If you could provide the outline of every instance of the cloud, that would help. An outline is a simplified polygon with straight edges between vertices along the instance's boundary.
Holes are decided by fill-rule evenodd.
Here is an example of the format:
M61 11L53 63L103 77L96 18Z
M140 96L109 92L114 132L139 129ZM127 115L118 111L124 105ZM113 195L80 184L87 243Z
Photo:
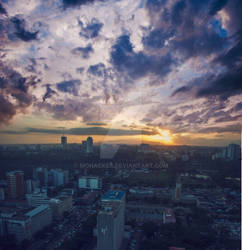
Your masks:
M79 95L78 94L78 89L81 84L81 81L77 79L73 79L75 80L63 81L56 84L58 90L65 93L69 93L75 96Z
M232 109L233 112L237 112L241 110L242 110L242 102L240 102L236 104Z
M192 88L192 86L183 86L179 88L174 91L171 95L172 97L178 94L183 93L189 93Z
M173 92L171 96L182 95L189 96L193 95L197 97L204 97L217 96L224 100L226 100L228 97L242 93L242 69L237 69L222 73L217 75L213 75L209 74L198 78L193 79L187 86L183 86L177 89Z
M223 8L225 8L223 7L227 4L228 0L215 0L213 1L212 2L210 8L209 14L212 15L214 15Z
M212 29L208 29L204 27L198 27L198 31L196 31L191 35L184 38L179 39L175 39L171 42L173 51L174 50L178 50L181 54L187 58L198 56L206 56L210 55L215 52L222 51L226 41L226 39L222 37L213 30Z
M95 2L97 0L61 0L63 3L65 8L66 7L74 7L86 4Z
M3 15L7 15L7 13L5 9L1 3L0 4L0 15L3 14Z
M28 42L37 39L37 35L39 31L31 32L26 30L25 27L25 20L20 18L16 16L11 18L11 22L14 24L15 30L15 35L20 39L26 42Z
M80 127L82 128L77 128L65 129L64 131L66 135L93 135L93 136L97 135L101 135L106 136L104 135L113 136L123 136L142 135L154 135L156 131L146 130L134 130L118 129L98 127L90 127L86 128L84 127ZM26 128L25 130L21 131L6 130L0 131L0 133L5 134L22 134L35 133L56 134L61 134L63 133L63 129L50 129L30 128Z
M43 97L42 96L43 102L47 99L52 97L52 96L57 94L57 92L53 90L50 86L52 86L50 84L46 84L46 91Z
M166 31L162 31L159 27L159 29L155 29L150 32L148 36L144 37L143 37L142 41L145 46L150 47L154 49L158 49L163 47L165 43L169 38L173 36L173 32L170 30Z
M37 102L34 106L40 110L45 110L47 113L52 114L53 118L57 120L61 120L65 121L70 120L75 120L78 118L82 118L84 123L85 122L91 122L96 121L99 115L99 110L97 105L91 102L92 101L87 99L81 100L76 100L66 99L61 101L51 104L53 103L46 103L48 102L43 103Z
M83 67L78 67L80 68L76 68L76 72L80 74L84 72L85 68Z
M84 27L83 23L80 21L79 20L79 24L81 28L81 32L78 34L82 37L86 37L84 38L89 39L94 38L98 36L100 31L103 26L104 25L97 20L98 19L93 18L90 23L89 23Z
M213 127L209 127L203 128L198 130L199 133L233 133L240 134L241 132L241 124L233 124L235 125L230 125L222 127L215 126Z
M88 70L88 74L89 73L95 76L106 78L107 74L105 67L106 66L102 63L100 63L98 64L89 66Z
M6 99L4 97L1 93L0 96L0 125L4 124L8 124L9 120L11 120L14 116L16 114L16 110L13 104Z
M89 44L85 47L78 47L74 49L70 52L72 52L72 54L77 55L81 55L83 59L85 59L89 58L91 53L93 53L93 49L91 44Z
M107 124L106 123L98 122L95 122L91 123L86 123L86 125L91 126L106 126Z
M240 31L236 33L233 38L235 39L235 44L230 48L224 52L218 55L214 60L215 63L219 63L222 65L226 66L228 69L241 67L242 65L242 31Z
M169 53L162 56L147 55L142 52L135 53L132 45L130 41L130 37L127 35L123 35L118 38L116 44L112 47L111 56L111 61L114 66L119 72L126 73L132 78L134 79L146 76L146 75L151 74L156 75L161 77L165 77L172 70L172 66L174 62L170 54Z
M30 93L29 89L34 88L39 81L36 77L31 76L27 77L24 77L18 72L0 62L0 84L1 106L1 115L0 124L5 124L9 122L13 118L15 114L25 112L26 109L32 104L35 99L35 97Z
M238 69L238 70L231 71L224 73L220 74L218 77L214 76L205 86L200 86L202 87L198 90L197 95L198 97L209 96L219 96L223 99L227 99L228 97L242 93L242 69Z

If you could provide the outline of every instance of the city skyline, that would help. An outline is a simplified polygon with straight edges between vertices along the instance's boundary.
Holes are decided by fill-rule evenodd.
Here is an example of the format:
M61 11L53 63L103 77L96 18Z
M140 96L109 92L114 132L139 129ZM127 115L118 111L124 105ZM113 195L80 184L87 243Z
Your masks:
M30 144L59 143L63 130L68 139L68 143L79 143L89 135L93 137L95 143L114 143L137 144L144 143L170 145L223 146L233 143L240 144L241 138L242 108L241 80L242 36L241 1L224 1L210 0L206 1L144 0L103 1L59 0L35 1L31 0L13 1L4 0L0 4L0 144Z

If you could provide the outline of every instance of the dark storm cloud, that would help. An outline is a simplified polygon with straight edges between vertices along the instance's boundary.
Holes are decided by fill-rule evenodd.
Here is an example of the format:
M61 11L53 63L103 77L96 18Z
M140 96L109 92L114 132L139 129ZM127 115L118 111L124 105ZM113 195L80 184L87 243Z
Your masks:
M164 7L164 6L167 1L168 0L147 0L146 4L146 8L153 12L159 12L162 7Z
M74 7L86 4L93 3L98 0L61 0L63 3L64 7Z
M98 36L101 29L103 25L103 23L99 22L97 19L93 18L90 23L89 23L84 27L83 23L80 21L79 20L79 24L81 28L81 33L80 31L79 35L88 39L94 38Z
M232 34L233 34L239 30L241 30L242 24L242 17L241 13L242 7L242 1L240 0L230 0L225 7L226 13L228 13L229 17L228 24L228 29L231 35Z
M207 86L202 87L198 90L197 95L198 97L209 96L219 96L223 99L227 99L230 95L231 96L242 93L242 69L238 69L233 71L224 73L225 74L221 74L217 77L215 77L208 82Z
M31 32L26 30L25 27L25 20L15 16L11 18L11 22L14 24L15 30L15 35L20 39L26 42L28 42L36 39L39 31Z
M239 30L233 37L234 41L235 39L235 44L230 48L224 52L218 55L216 59L214 61L215 63L219 63L231 69L232 68L242 67L242 30Z
M181 1L176 2L173 7L171 13L171 20L173 25L180 25L183 21L183 13L186 7L186 2L185 0L181 0Z
M58 90L62 92L69 93L75 96L79 95L78 94L78 88L81 84L81 81L77 79L73 79L75 80L63 81L56 84Z
M50 98L54 95L58 93L57 92L53 90L50 86L52 86L50 84L46 84L46 91L43 97L42 96L43 101L44 101L49 98Z
M0 96L0 125L5 124L6 124L13 118L16 113L16 109L13 104L6 99L4 97L1 93Z
M1 3L0 4L0 15L3 14L3 15L7 15L7 13L5 9Z
M93 49L91 44L89 44L85 47L78 47L74 49L70 52L72 52L72 54L77 55L81 55L83 59L85 59L89 58L90 54L93 53Z
M210 15L214 15L219 11L227 4L228 0L216 0L212 1L212 2L210 6L210 10L209 13Z
M152 30L149 35L143 38L143 43L147 46L151 47L155 49L163 47L166 40L172 38L167 46L170 51L177 52L184 57L183 60L199 56L207 56L213 53L221 52L228 44L226 37L224 37L212 27L209 22L218 11L225 7L227 1L207 0L202 1L198 0L181 0L176 2L167 9L166 2L168 1L148 1L146 7L150 16L151 21L155 29Z
M191 98L193 95L197 97L211 97L216 96L225 101L228 97L242 93L242 69L236 69L229 71L225 72L218 75L211 75L211 74L192 80L187 86L183 86L177 89L173 92L171 96L182 95L188 96Z
M192 35L187 37L183 39L175 39L171 42L173 50L177 50L187 58L198 56L206 56L211 55L211 53L222 51L222 50L225 45L226 39L220 36L214 30L205 28L204 27L204 31L201 27L200 30Z
M156 131L144 130L134 130L116 129L112 129L100 127L89 127L85 128L77 128L65 129L65 134L70 135L91 135L89 134L96 135L101 135L106 136L104 135L114 136L141 135L141 134L146 135L154 135ZM26 130L20 131L16 131L6 130L0 131L0 133L5 134L18 134L35 133L56 134L61 134L63 133L63 129L49 129L29 128L24 129Z
M145 46L150 47L155 49L162 48L164 45L166 40L170 38L173 34L173 32L171 31L167 31L165 32L160 29L155 29L151 31L148 36L144 37L143 37L142 41Z
M34 88L39 81L34 77L24 77L19 73L11 68L12 67L7 66L0 62L0 94L1 98L0 103L1 101L0 107L1 105L0 116L0 124L5 124L9 122L13 118L16 113L25 112L25 109L31 105L36 98L30 93L29 89L32 87Z
M238 103L232 108L232 111L236 112L242 110L242 102Z
M129 76L133 78L139 78L145 76L149 74L153 74L162 77L166 76L172 70L172 66L174 62L170 54L167 54L163 56L157 56L144 54L143 52L136 53L133 51L133 47L131 43L128 35L124 35L119 37L116 43L112 48L111 55L111 61L115 68L120 72L128 73Z

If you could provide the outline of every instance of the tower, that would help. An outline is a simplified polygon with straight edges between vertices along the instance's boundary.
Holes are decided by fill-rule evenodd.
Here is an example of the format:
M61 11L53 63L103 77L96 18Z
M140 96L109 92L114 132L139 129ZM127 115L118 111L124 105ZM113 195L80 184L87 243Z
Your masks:
M24 194L24 187L25 189L24 182L24 172L22 171L11 171L6 174L7 176L7 182L8 188L7 186L7 191L9 198L14 199L19 199L23 198Z
M67 145L67 137L63 135L61 138L61 143L63 148L65 148Z
M93 153L93 138L92 137L88 137L87 140L87 153Z

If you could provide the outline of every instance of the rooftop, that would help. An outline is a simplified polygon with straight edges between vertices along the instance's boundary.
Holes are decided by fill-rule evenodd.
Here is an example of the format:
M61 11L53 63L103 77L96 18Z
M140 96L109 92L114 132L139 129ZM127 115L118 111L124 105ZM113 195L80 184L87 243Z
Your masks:
M125 192L123 191L114 190L110 190L103 196L102 201L118 200L120 200L121 201L125 194Z

